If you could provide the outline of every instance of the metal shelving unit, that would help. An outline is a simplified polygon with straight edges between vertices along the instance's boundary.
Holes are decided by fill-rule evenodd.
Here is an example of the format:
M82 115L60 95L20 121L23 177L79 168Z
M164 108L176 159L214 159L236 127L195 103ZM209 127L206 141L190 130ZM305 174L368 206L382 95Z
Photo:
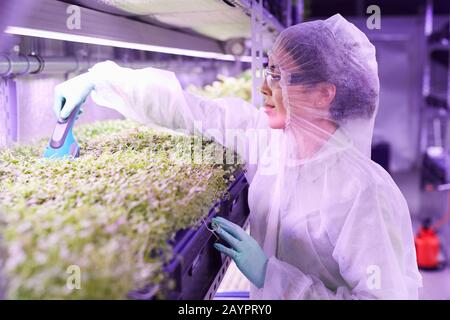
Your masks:
M118 1L62 0L3 0L2 7L13 13L0 26L5 29L4 34L0 35L3 52L0 52L0 75L5 99L0 102L0 122L5 129L0 132L6 137L0 141L0 146L7 146L22 136L15 132L18 120L14 115L18 113L13 94L17 78L30 74L38 80L42 75L51 73L53 77L73 75L84 71L96 62L108 59L121 62L122 65L160 67L182 65L199 65L199 60L221 63L233 63L237 66L242 63L252 63L252 69L255 81L253 91L257 93L262 80L261 69L264 62L262 52L272 45L274 37L286 26L299 21L303 4L302 0L198 0L190 2L191 6L183 10L173 5L176 1L156 0L148 4L144 11L120 6ZM176 19L180 15L189 14L207 21L210 12L223 13L223 23L231 25L234 20L244 21L248 29L247 39L240 38L242 35L238 29L233 29L236 33L227 34L232 38L224 41L220 39L220 28L214 28L214 18L209 25L217 33L209 37L194 31L196 19ZM81 29L71 29L67 27L67 8L74 4L80 8ZM163 16L174 23L173 26L157 20ZM131 58L123 59L115 55L121 50ZM254 94L254 104L259 105L258 94ZM177 20L182 21L186 28L176 25ZM28 42L36 45L27 47ZM253 40L251 50L248 44ZM190 59L199 59L194 61L185 61ZM100 57L94 56L99 51ZM137 58L136 52L141 54Z
M427 40L426 51L426 58L424 70L422 94L423 94L423 106L421 110L420 152L423 155L421 173L421 183L422 187L429 191L434 190L445 190L450 189L450 185L449 181L450 175L448 124L450 117L450 69L449 65L450 57L450 43L449 39L450 29L450 12L447 21L435 26L435 16L433 8L433 0L428 0L427 3L425 17L425 35ZM442 82L443 77L446 81Z

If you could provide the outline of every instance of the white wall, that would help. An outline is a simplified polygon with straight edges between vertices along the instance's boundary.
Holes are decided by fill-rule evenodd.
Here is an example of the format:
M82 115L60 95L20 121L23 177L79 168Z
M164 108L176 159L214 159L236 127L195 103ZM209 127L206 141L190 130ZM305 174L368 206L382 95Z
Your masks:
M381 140L389 142L391 146L391 169L395 172L408 170L417 163L420 157L418 153L419 131L419 109L422 103L422 78L425 43L423 17L398 17L394 18L381 16L381 30L368 30L365 18L351 19L369 38L376 48L380 82L380 103L374 131L374 141Z

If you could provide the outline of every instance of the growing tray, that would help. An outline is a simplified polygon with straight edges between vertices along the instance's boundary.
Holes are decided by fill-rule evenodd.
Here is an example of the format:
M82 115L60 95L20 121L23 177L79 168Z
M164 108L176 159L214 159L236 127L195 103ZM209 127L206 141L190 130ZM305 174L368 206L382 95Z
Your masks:
M175 300L191 300L212 299L215 294L229 264L231 259L222 254L212 246L218 240L208 229L204 223L196 229L179 230L171 243L173 250L173 259L163 267L168 279L172 279L176 286L172 289L158 285L149 285L142 289L131 291L128 296L132 299L143 300L157 299L156 294L160 291L166 299ZM247 199L248 193L248 184L242 171L235 175L236 179L228 188L228 197L216 203L208 213L208 220L215 216L221 216L245 228L248 222L249 210Z

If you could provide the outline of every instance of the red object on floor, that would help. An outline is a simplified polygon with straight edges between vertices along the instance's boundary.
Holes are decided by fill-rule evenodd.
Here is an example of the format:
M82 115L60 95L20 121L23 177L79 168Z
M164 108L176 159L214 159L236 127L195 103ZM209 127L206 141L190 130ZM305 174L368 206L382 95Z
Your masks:
M415 243L417 259L418 264L419 268L428 269L434 269L440 266L439 259L438 261L440 250L440 241L435 231L432 227L422 226L418 234L415 238Z

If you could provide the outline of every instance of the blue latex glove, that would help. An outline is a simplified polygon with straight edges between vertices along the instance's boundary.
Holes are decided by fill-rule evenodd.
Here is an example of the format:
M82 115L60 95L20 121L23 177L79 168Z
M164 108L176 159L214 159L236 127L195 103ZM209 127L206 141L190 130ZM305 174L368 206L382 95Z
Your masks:
M212 218L212 222L217 234L230 245L231 249L218 243L213 244L215 248L233 259L237 266L241 271L256 287L260 288L264 285L267 263L268 259L259 244L239 226L221 217Z
M83 103L95 87L92 78L89 73L84 73L60 84L55 87L54 105L53 109L56 116L58 119L60 117L64 119L68 117L74 108ZM81 115L82 110L81 108L77 116Z

